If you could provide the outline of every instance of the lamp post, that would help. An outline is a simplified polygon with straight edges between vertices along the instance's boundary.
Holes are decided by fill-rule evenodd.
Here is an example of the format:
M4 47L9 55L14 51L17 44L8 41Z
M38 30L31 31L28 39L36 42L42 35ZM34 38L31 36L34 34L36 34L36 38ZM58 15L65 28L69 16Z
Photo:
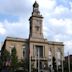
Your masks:
M31 58L30 56L29 63L29 72L31 72Z

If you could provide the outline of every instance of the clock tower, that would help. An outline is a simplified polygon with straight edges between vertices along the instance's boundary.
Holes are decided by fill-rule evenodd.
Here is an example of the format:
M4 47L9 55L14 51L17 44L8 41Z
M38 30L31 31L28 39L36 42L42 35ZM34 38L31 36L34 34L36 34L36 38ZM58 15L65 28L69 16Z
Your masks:
M33 5L33 10L32 15L29 19L30 25L30 32L29 37L32 38L43 38L42 27L42 20L43 18L41 14L40 15L39 6L38 4L35 0L35 3Z

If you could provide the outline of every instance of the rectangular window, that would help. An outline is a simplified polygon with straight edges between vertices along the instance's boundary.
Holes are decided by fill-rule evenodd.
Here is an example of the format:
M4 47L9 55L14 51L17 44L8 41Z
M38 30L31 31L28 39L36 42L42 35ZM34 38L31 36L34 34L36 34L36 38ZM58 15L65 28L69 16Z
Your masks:
M45 57L45 45L43 49L43 53L44 55L43 56Z
M25 48L23 48L23 58L25 55Z
M39 55L39 58L43 58L43 46L40 46L36 45L36 56L38 57Z
M40 58L43 58L43 46L37 45L35 47L35 54L37 58L36 67L37 65L37 71L39 67L40 72L42 72L43 67L42 60L41 62Z
M24 44L22 48L23 50L23 57L25 57L25 55L26 49Z
M33 58L34 56L34 44L33 46Z

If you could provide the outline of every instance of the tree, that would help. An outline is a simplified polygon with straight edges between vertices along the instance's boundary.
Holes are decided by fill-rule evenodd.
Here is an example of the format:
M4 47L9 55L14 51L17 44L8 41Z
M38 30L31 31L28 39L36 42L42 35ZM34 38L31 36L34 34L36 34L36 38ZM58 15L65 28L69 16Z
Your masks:
M17 66L18 62L18 58L16 54L17 52L16 53L16 48L14 47L11 52L11 70L14 71L18 68L18 64Z
M54 56L52 59L53 67L54 72L57 72L56 60Z
M23 68L25 72L28 72L28 68L29 62L24 60L23 63Z
M64 63L64 72L68 72L69 70L68 63L69 62L65 60ZM72 61L70 61L70 71L72 71Z
M2 60L0 55L0 72L2 68Z
M6 62L10 60L10 54L5 48L4 51L2 53L1 57L2 61L1 59L2 63L2 66L6 66Z

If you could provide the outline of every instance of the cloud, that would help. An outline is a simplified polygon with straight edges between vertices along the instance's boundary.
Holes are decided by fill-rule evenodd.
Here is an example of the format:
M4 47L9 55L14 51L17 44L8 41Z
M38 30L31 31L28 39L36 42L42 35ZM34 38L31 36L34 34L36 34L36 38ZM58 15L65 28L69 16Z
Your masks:
M25 14L28 15L29 13L27 12L31 11L31 5L30 7L31 1L32 0L4 0L0 1L0 13L5 14L16 15L20 16L24 16Z
M72 40L71 40L69 41L64 42L65 46L64 49L65 47L64 51L66 56L69 51L69 54L72 54Z
M4 35L5 33L6 35L6 29L5 29L3 24L1 22L0 25L0 34Z
M69 2L71 9L72 7L72 2Z
M49 23L54 26L64 26L65 24L64 20L62 19L51 18L50 20L49 18Z
M55 7L56 3L56 1L54 0L45 0L47 1L43 0L37 0L37 1L39 4L41 8L52 9ZM45 3L45 4L44 5L44 3Z
M54 11L55 14L61 14L69 11L70 10L66 7L62 5L60 5L56 7Z
M66 26L66 33L72 35L72 19L67 19L65 20Z
M34 0L2 0L4 1L0 1L0 13L13 15L24 16L24 17L30 15L29 12L31 12L33 3L34 3ZM56 3L56 1L54 0L45 0L47 1L43 0L37 0L37 1L39 4L41 10L44 11L41 9L47 10L44 12L49 12L48 11L53 9L55 7ZM44 3L45 3L45 4L44 5ZM43 13L43 12L42 11L42 13ZM47 13L45 13L45 14L46 14Z
M0 44L0 51L1 49L1 42Z
M72 18L72 8L71 4L72 2L69 1L64 3L62 5L62 3L58 5L56 5L53 9L50 13L50 17L51 17L54 18L52 17L57 18L63 18L61 19L68 18ZM57 4L58 0L57 2L56 0L56 4ZM66 3L66 6L65 4Z
M58 29L60 33L61 30L61 33L65 33L68 34L72 35L72 19L71 18L69 19L70 18L60 19L62 18L58 19L56 18L52 18L48 20L50 25L52 25L52 27L56 27L53 29ZM57 30L54 31L57 32ZM60 30L60 28L61 28L61 29ZM63 31L64 32L62 32L62 31Z
M20 18L18 22L9 22L6 20L3 21L5 22L1 22L1 26L0 31L1 29L1 34L5 34L5 36L9 36L22 37L26 37L24 38L28 37L28 32L29 34L28 30L29 32L29 25L27 21L27 20L21 18L21 20ZM4 27L4 28L3 29L3 27Z
M55 7L56 5L56 0L45 0L47 1L43 0L37 0L37 2L38 2L40 6L40 10L43 16L46 17L48 16L48 18Z

